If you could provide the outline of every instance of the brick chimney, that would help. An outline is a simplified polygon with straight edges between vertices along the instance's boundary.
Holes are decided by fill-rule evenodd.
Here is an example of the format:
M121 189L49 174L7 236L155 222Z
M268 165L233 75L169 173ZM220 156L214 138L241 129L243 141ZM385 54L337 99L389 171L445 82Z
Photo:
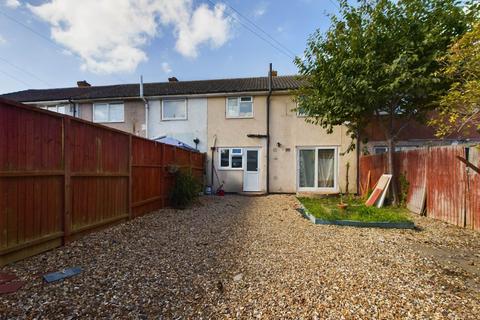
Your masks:
M178 82L178 79L175 77L169 77L168 80L170 82Z
M276 70L272 70L272 77L274 77L278 76L278 72Z
M81 88L91 87L91 85L85 80L81 80L83 81L77 81L77 85L80 89Z

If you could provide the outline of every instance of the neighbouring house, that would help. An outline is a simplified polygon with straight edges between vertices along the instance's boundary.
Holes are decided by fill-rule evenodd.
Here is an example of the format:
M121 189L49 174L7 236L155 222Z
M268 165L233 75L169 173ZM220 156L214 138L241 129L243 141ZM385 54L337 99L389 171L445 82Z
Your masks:
M480 142L480 133L470 130L469 132L453 133L448 136L441 138L435 136L435 128L426 125L414 120L406 121L394 120L394 130L396 131L400 128L402 128L395 142L395 151L399 151L410 150L422 147L431 146L452 145ZM377 154L384 153L388 151L387 143L382 129L377 119L372 118L368 126L362 130L360 138L360 150L364 155L371 154Z
M2 97L82 118L152 139L176 139L207 154L206 183L215 189L222 185L226 192L254 192L293 193L298 192L335 193L348 191L356 192L357 156L356 152L344 153L352 141L346 133L346 128L338 126L331 135L318 126L305 122L305 117L295 111L296 103L290 90L300 87L301 82L296 76L277 76L273 71L269 77L187 81L180 81L171 77L168 82L156 83L125 84L108 86L91 86L84 81L78 81L77 87L40 90L28 90L6 94Z

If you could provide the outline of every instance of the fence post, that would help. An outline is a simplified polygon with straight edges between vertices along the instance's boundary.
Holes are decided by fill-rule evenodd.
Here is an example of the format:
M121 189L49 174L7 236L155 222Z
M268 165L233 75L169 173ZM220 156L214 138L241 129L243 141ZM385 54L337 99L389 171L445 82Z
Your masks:
M129 169L128 178L128 213L129 219L132 219L132 191L132 170L133 162L132 141L132 135L129 135L128 159L128 171Z
M65 244L69 242L71 234L72 222L71 215L72 207L72 203L71 199L72 195L71 188L71 157L73 150L71 150L71 119L67 117L62 118L63 128L63 145L64 179L64 197L63 230L64 234L63 239L63 243Z
M161 168L160 166L161 174L161 186L160 188L162 208L166 206L166 192L165 184L166 180L165 178L166 174L165 155L165 144L162 143L161 146L161 164L160 162Z

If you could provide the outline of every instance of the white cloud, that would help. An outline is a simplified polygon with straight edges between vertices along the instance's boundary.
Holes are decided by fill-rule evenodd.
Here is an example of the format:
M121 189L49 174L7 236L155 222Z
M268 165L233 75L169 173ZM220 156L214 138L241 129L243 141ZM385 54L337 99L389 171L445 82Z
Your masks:
M161 65L161 67L163 71L163 72L168 74L172 72L172 69L168 62L163 62Z
M259 18L260 17L264 15L267 11L268 3L264 2L260 2L256 8L255 8L253 13L255 17Z
M176 41L175 47L178 52L186 57L195 58L198 54L199 47L206 44L214 48L221 46L230 38L231 24L230 19L225 16L225 5L217 4L213 9L204 4L194 8L193 0L51 0L38 6L28 5L29 9L38 17L51 25L51 38L82 59L82 69L97 73L132 72L142 62L148 59L144 48L153 39L159 36L161 28L172 28Z
M22 5L21 4L19 0L5 0L5 6L6 6L10 8L14 8L13 9L17 8Z
M0 33L0 45L3 45L7 43L7 41Z

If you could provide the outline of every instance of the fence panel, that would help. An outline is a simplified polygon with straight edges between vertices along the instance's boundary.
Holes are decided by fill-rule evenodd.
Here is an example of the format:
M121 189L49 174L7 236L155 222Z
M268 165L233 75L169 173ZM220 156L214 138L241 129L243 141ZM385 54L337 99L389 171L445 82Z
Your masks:
M14 108L0 102L0 256L9 256L16 260L32 254L58 246L61 242L62 233L63 198L58 196L63 193L62 117L50 116L24 108ZM17 252L23 248L28 248L23 252Z
M65 146L71 154L71 164L70 168L71 182L70 194L71 200L71 233L75 234L120 220L128 218L129 206L128 200L129 156L129 135L112 131L105 127L96 126L86 122L71 119L69 127L69 143Z
M465 200L466 183L465 168L464 164L455 157L460 156L464 157L464 147L460 146L449 146L445 147L436 147L430 149L427 163L427 216L460 226L464 226Z
M0 266L56 247L87 232L164 207L167 203L168 190L174 183L172 176L165 170L165 166L176 164L190 170L203 177L204 155L195 152L191 152L141 138L120 131L67 116L0 99Z
M362 191L360 195L365 196L368 192L367 187L367 183L369 184L368 189L373 189L373 186L387 170L387 159L386 154L379 154L375 155L361 156L359 166L360 183ZM369 182L367 180L370 178Z
M474 170L470 169L468 170L467 201L467 222L466 220L467 227L470 227L476 230L480 230L480 173L476 173ZM472 164L478 168L480 168L480 150L477 146L469 149L469 160Z
M409 184L406 201L406 205L409 210L415 213L419 214L423 211L426 195L427 163L428 149L419 149L417 150L413 150L397 152L395 154L395 169L398 174L404 174ZM399 181L396 181L399 192L401 192L401 187Z
M163 144L135 137L132 137L132 216L136 217L160 208L164 207L166 199L163 193L164 175L164 166L163 162L164 148Z

